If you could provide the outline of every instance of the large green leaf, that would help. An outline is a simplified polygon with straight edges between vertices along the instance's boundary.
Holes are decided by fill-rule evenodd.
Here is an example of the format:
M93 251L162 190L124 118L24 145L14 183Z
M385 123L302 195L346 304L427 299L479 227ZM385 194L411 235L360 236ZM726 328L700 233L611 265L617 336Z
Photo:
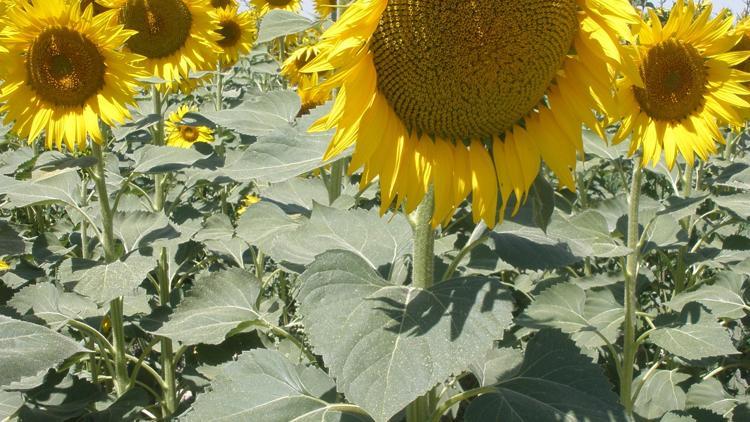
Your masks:
M114 215L113 223L115 235L120 238L127 254L132 251L149 245L155 241L160 240L176 238L179 234L164 214L144 211L132 211L130 212L119 212Z
M383 274L388 274L393 263L411 251L411 227L403 216L399 214L382 217L374 210L340 210L315 204L311 219L296 230L278 233L270 248L264 251L277 261L297 265L296 269L300 269L314 260L317 255L330 250L344 250L352 252L367 262L371 268L381 270Z
M710 378L693 385L688 389L686 400L686 406L689 408L696 407L709 410L729 420L733 410L741 401L731 396L724 388L720 381L714 378Z
M24 377L33 376L54 366L74 354L87 350L71 339L45 327L0 315L0 387L5 386Z
M678 385L690 378L690 376L679 372L676 370L658 370L652 373L645 383L642 382L642 376L636 379L634 383L636 388L640 387L640 391L635 403L635 411L642 417L649 419L656 419L668 412L676 410L681 410L685 408L686 396L685 391Z
M23 405L24 401L23 395L21 393L13 391L5 391L0 388L0 421L4 421L9 418L17 412L19 408Z
M260 25L257 43L264 43L280 37L305 31L313 26L315 22L305 17L293 12L284 10L270 10L262 19Z
M498 378L494 380L484 380L496 388L493 392L485 394L474 400L466 410L465 418L466 422L480 422L501 421L505 422L590 421L627 421L622 408L617 403L617 397L600 367L581 354L579 350L567 336L555 330L543 330L535 335L528 344L522 360L518 359L517 352L511 351L494 355L495 362L487 364L496 368L493 372Z
M3 255L19 255L26 252L26 243L16 230L15 230L5 221L0 221L0 250Z
M299 97L295 91L273 91L247 101L235 108L202 113L204 117L216 124L248 136L266 136L276 134L290 128L293 124L301 106Z
M139 287L149 273L156 265L155 258L142 256L134 252L123 261L117 261L107 264L102 264L92 261L74 258L63 263L61 267L62 273L61 277L64 283L77 282L73 288L76 292L89 298L99 304L103 304L121 296L138 296L141 292Z
M258 247L263 251L271 251L277 238L283 236L285 233L297 230L301 223L308 220L304 218L295 218L288 215L278 206L270 202L262 201L248 208L238 221L237 235L250 244Z
M31 205L38 205L56 203L63 203L83 212L79 205L81 180L75 168L67 168L48 172L36 172L34 178L27 180L20 180L0 175L0 194L5 194L13 207L23 207Z
M212 274L197 281L195 286L162 327L155 331L156 334L190 345L202 343L207 344L219 344L236 329L256 325L261 327L271 325L270 314L257 308L256 304L260 290L260 283L250 272L234 268Z
M713 196L711 199L720 207L741 218L746 219L750 218L750 193L742 193L726 196Z
M673 354L688 359L696 360L708 357L729 355L738 353L731 340L729 332L717 321L716 317L705 311L699 306L686 306L680 315L665 315L656 319L657 329L650 334L651 342Z
M574 283L563 283L552 286L537 296L518 321L520 324L536 328L548 327L557 328L567 333L579 333L574 337L579 344L589 347L597 347L604 344L597 333L613 343L617 338L618 331L624 317L623 306L608 289L600 289L588 292Z
M453 374L458 374L485 355L510 324L513 305L509 294L496 280L488 278L466 278L447 281L425 290L412 287L389 284L374 271L371 264L359 256L347 251L332 251L319 256L306 272L300 276L301 289L298 299L305 329L315 352L321 354L339 388L350 401L364 408L378 421L386 421L415 399Z
M58 328L72 319L83 319L97 314L97 306L86 298L75 293L65 292L58 286L48 282L27 286L13 296L14 297L7 303L22 315L29 313L41 319L54 328Z
M199 395L190 412L186 416L187 421L255 421L284 422L288 421L303 422L362 422L372 420L366 416L342 413L336 406L336 394L334 382L321 369L293 364L279 352L261 349L257 349L241 354L236 361L223 365L220 369L220 373L212 382L210 392Z
M697 302L709 308L714 315L721 318L727 318L738 319L743 317L748 308L744 301L742 294L743 276L735 273L727 272L722 272L717 275L714 284L701 284L695 289L681 293L673 297L666 305L679 312L689 303Z
M182 148L167 146L158 146L147 144L135 152L134 156L135 160L135 165L132 170L135 173L167 173L172 172L186 168L207 157L196 150L191 148Z

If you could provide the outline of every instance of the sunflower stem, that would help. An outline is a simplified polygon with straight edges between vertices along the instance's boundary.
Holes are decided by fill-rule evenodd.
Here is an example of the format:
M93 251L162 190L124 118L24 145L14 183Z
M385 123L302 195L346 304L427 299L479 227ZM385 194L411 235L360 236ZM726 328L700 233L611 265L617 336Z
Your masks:
M163 99L161 94L158 89L157 85L152 85L152 97L153 111L158 117L156 128L154 132L154 145L159 146L164 145L164 127L163 104ZM166 175L156 174L154 177L155 190L153 204L155 211L162 211L164 208L165 199L166 195L165 188Z
M223 86L224 82L222 72L221 62L219 61L217 65L216 85L216 89L215 104L216 111L221 111L223 108Z
M174 349L172 340L168 338L161 338L161 352L162 374L164 382L162 394L163 395L162 408L163 418L166 420L176 412L179 402L177 396L177 387ZM170 297L172 289L171 280L169 276L169 262L166 248L161 248L158 263L157 276L159 287L159 302L162 307L170 307Z
M116 259L115 245L113 229L113 215L109 200L109 194L106 185L106 180L102 147L96 142L91 143L92 154L96 158L97 162L94 168L94 172L93 176L98 196L103 229L102 232L101 241L104 249L105 261L110 262Z
M620 385L620 395L621 401L628 415L633 416L633 382L636 350L638 346L636 341L637 309L637 282L640 253L639 238L639 206L641 194L641 187L643 174L642 165L642 157L638 156L635 160L629 196L628 229L627 246L631 251L626 258L624 295L625 305L624 334L622 367Z
M130 378L127 369L127 355L125 349L124 320L123 309L123 298L120 297L110 302L110 318L112 333L112 341L114 365L114 375L113 380L117 396L119 397L125 394L129 388L130 382Z
M435 231L432 225L432 219L434 211L434 190L431 186L424 199L417 209L410 217L414 234L413 259L412 286L416 288L428 289L434 285L434 253ZM437 404L437 392L433 389L423 396L418 398L407 407L407 422L422 422L430 420Z

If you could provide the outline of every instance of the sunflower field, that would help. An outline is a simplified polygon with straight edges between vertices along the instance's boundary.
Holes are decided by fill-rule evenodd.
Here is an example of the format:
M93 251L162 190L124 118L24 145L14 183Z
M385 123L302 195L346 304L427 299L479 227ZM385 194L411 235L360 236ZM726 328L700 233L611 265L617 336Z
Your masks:
M168 421L349 422L750 421L750 25L750 18L711 5L711 1L521 0L0 0L0 421Z

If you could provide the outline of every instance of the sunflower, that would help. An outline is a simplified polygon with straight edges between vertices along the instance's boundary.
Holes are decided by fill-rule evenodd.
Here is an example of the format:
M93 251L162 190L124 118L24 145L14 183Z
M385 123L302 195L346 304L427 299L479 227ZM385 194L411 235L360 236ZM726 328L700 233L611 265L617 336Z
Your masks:
M211 0L210 3L211 3L211 7L218 9L230 7L239 7L237 0Z
M246 212L248 208L257 203L261 201L260 197L254 194L247 194L243 199L240 204L240 205L237 209L237 215L240 216Z
M94 13L96 15L103 13L111 9L101 4L97 1L93 0L81 0L80 4L81 10L84 10L86 7L91 6L93 7Z
M3 259L0 259L0 272L3 272L8 270L11 268L9 264Z
M131 117L126 105L135 105L134 96L138 90L136 78L144 76L140 63L143 57L124 51L120 47L133 33L114 23L110 12L94 16L92 7L82 12L78 1L68 4L63 0L48 0L37 5L21 3L8 10L7 25L0 34L0 43L10 51L2 56L5 69L4 80L0 85L0 113L6 113L4 122L14 122L14 132L32 142L46 129L46 146L61 148L63 142L71 149L85 147L88 134L96 143L103 143L98 120L108 125L122 122Z
M252 11L239 12L237 7L233 7L215 10L215 19L220 27L216 31L221 37L216 43L222 51L220 58L222 65L228 67L233 65L238 61L240 56L250 52L257 37L257 15Z
M471 192L473 217L494 227L498 219L498 196L502 201L500 219L512 195L516 197L516 211L538 174L542 158L564 186L574 190L573 170L577 152L582 149L581 122L601 131L592 109L606 111L615 106L611 98L611 68L620 61L620 38L629 36L631 24L637 23L636 12L627 0L475 0L470 2L438 0L356 0L322 36L319 55L301 70L306 73L329 71L334 73L315 87L322 92L341 87L331 113L312 125L311 131L337 130L325 156L327 160L355 145L350 172L364 166L361 187L379 176L383 212L395 201L410 213L422 200L430 185L434 185L436 205L432 223L436 225L447 220Z
M623 116L622 124L613 141L620 142L632 134L630 153L643 149L643 162L657 164L663 151L668 168L672 168L679 152L691 166L696 155L704 160L717 151L716 142L723 143L724 139L719 130L719 121L733 125L741 125L743 120L740 114L750 108L750 104L745 97L750 93L743 84L750 79L750 74L732 68L748 59L750 51L730 52L742 36L731 32L733 17L725 10L712 20L710 4L698 10L693 1L677 0L664 26L652 11L648 24L644 21L637 36L639 42L631 47L623 71L625 75L618 83L618 95Z
M214 69L217 61L218 48L215 43L220 39L220 35L215 32L216 24L210 13L210 4L203 0L98 0L104 5L118 10L120 24L137 32L124 44L127 50L146 57L144 64L151 75L169 82L185 77L191 72Z
M171 114L165 123L165 127L167 138L167 145L180 148L191 148L195 143L202 142L208 143L213 141L213 132L210 128L203 126L184 125L183 120L188 112L197 112L197 108L192 108L186 105L181 105L178 110Z
M252 0L251 2L254 6L257 13L261 16L265 14L270 10L278 9L285 10L293 12L298 12L301 8L301 0Z
M315 9L319 17L323 19L331 15L336 9L337 4L337 0L315 0Z
M318 84L321 77L325 78L330 76L329 72L313 73L302 73L300 70L318 56L320 49L314 45L307 45L299 48L292 53L282 66L281 72L282 76L286 77L291 83L297 86L297 91L300 98L302 107L300 113L303 114L314 108L323 104L328 101L331 97L330 91L315 89Z

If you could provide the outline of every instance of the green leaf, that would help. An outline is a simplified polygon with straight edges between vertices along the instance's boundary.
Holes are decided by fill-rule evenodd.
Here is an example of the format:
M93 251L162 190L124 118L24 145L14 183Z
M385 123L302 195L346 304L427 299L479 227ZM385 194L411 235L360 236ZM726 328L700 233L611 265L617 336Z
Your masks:
M315 22L294 12L283 10L270 10L263 18L260 23L257 44L264 43L280 37L305 31L315 25Z
M6 194L11 206L17 208L33 205L40 205L56 203L64 203L83 212L79 206L79 196L81 180L75 168L65 168L67 169L36 173L34 178L27 180L18 180L4 176L0 176L0 194Z
M260 291L260 282L250 273L240 269L234 268L212 274L197 281L195 286L178 306L167 322L154 333L189 345L200 344L218 344L222 342L238 328L254 326L262 327L272 325L269 312L258 309L256 305Z
M256 349L243 354L235 361L224 365L220 368L221 372L211 384L211 391L199 395L190 413L185 416L188 421L271 421L328 422L339 421L343 422L370 421L369 417L342 413L335 408L336 393L334 383L324 372L317 368L293 364L278 352L261 349Z
M250 244L258 247L263 251L268 251L272 250L275 240L288 232L295 231L299 227L302 222L285 214L283 210L273 203L262 201L248 208L238 221L238 226L236 231L238 236Z
M728 420L731 416L732 410L741 402L730 395L724 388L720 381L714 378L710 378L693 385L689 388L686 399L686 407L691 408L696 407L706 409L724 417Z
M72 319L83 319L97 314L97 306L86 298L75 293L64 292L59 286L47 282L27 286L13 296L8 305L14 308L19 314L24 315L30 313L46 322L51 328L58 329Z
M55 366L65 359L78 352L87 350L71 339L45 327L0 315L0 386L5 386L24 377L33 376Z
M15 414L24 403L24 399L22 394L18 392L12 391L5 391L0 388L0 421L4 421L6 418L8 419Z
M712 196L711 199L721 208L743 219L747 219L750 218L750 193L740 193L740 194L721 196Z
M554 190L551 185L543 175L539 174L535 180L529 191L528 197L530 202L532 203L533 219L536 226L545 231L549 225L555 208L555 199Z
M624 317L623 306L607 289L587 292L582 288L573 283L561 283L553 286L542 292L526 310L517 322L522 325L535 328L557 328L567 333L579 333L574 339L583 341L580 344L590 347L599 347L605 343L596 335L596 331L613 343L616 340L619 328Z
M684 309L680 316L668 315L659 317L654 321L658 328L650 334L650 341L671 353L689 360L696 360L708 357L729 355L739 353L732 343L729 332L718 322L714 316L704 311L698 306L689 306Z
M279 262L297 264L293 269L300 269L314 260L317 255L330 250L345 250L355 254L367 262L370 267L382 271L382 274L389 274L394 262L411 251L411 227L401 214L381 217L376 210L340 210L315 204L311 219L296 230L278 234L269 249L263 251Z
M716 317L723 318L739 319L744 317L747 306L743 300L741 287L743 283L742 277L734 273L727 272L723 272L716 275L717 281L713 284L701 284L694 290L683 292L673 297L666 305L672 309L680 313L687 304L695 302L699 303L707 307Z
M87 297L101 305L121 296L138 296L141 292L139 287L149 273L156 265L155 258L142 256L134 252L123 261L117 261L107 264L100 264L96 262L74 258L63 263L61 267L64 277L62 281L66 283L77 282L72 290Z
M627 420L608 381L600 367L585 357L568 337L558 331L545 330L536 334L529 342L521 363L515 357L510 360L511 364L498 363L505 368L493 383L495 390L472 401L466 411L465 422L520 421L539 422L567 420L574 421L590 421ZM499 355L497 359L504 360L516 353L509 351L510 355Z
M288 90L286 91L272 91L245 102L236 108L204 112L203 116L218 125L248 136L266 136L280 133L291 128L294 123L301 106L299 97L295 91Z
M138 413L145 407L149 405L151 397L143 388L136 387L129 390L119 398L113 395L109 397L105 402L98 401L94 405L98 411L90 413L85 416L85 420L89 422L106 422L129 421L138 420Z
M585 149L587 155L593 155L603 159L607 162L612 162L616 160L624 158L628 155L628 142L622 142L616 145L608 145L607 141L603 140L595 133L587 129L583 131L584 151Z
M381 278L363 258L347 251L332 251L319 256L299 280L301 290L298 299L305 329L315 352L320 354L347 399L365 409L378 421L386 421L415 399L453 374L458 374L485 355L510 324L513 305L510 294L496 280L487 278L463 278L440 283L426 290L390 284Z
M646 380L645 385L642 381L642 376L636 379L634 383L635 388L642 384L639 394L635 402L635 411L642 417L648 419L654 419L662 417L667 412L685 409L686 395L683 389L678 385L691 377L676 370L657 370Z
M158 240L171 239L179 237L179 234L171 224L169 220L164 214L144 211L133 211L129 212L119 212L115 214L113 219L114 233L122 242L126 253L149 245Z
M602 214L594 210L587 210L581 213L570 216L561 215L552 222L548 230L551 237L561 242L566 242L574 253L580 257L596 257L609 258L625 256L630 251L620 241L611 236L606 219Z
M304 178L294 178L282 183L272 185L268 188L261 191L261 196L263 199L280 205L287 213L292 214L296 213L309 215L315 203L327 205L329 202L329 195L326 187L321 178L302 179Z
M5 221L0 221L0 254L5 255L18 255L26 253L26 243L16 230L15 230Z
M133 173L153 174L156 173L168 173L177 171L186 168L207 157L196 150L192 148L180 148L168 146L158 146L147 144L134 153L135 165L132 170Z

